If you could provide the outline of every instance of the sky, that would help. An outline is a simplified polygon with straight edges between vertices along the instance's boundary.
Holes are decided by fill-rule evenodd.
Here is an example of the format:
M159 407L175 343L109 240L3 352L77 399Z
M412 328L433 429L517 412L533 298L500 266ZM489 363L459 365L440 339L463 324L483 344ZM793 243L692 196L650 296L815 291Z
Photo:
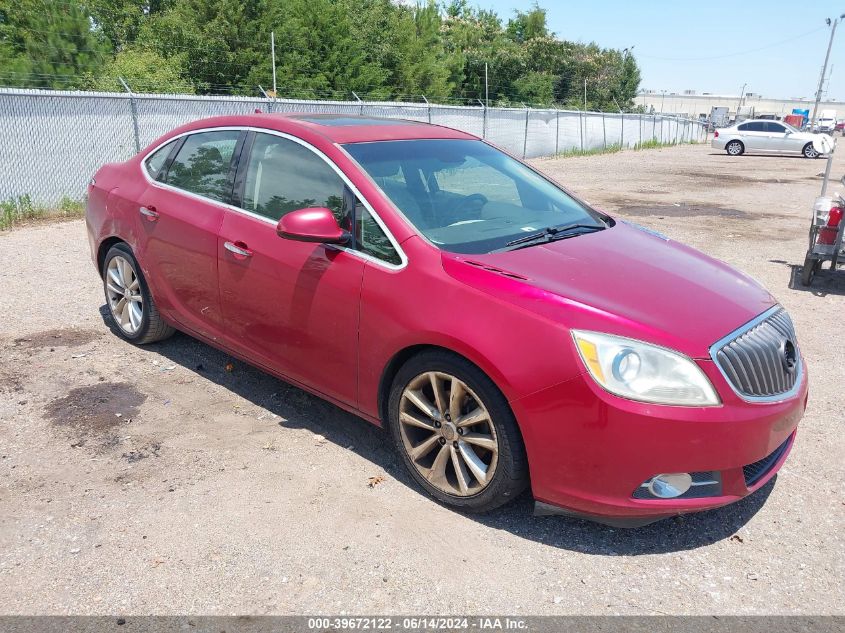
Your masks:
M641 88L674 92L689 90L738 96L744 83L745 91L773 98L814 98L830 35L824 19L837 17L845 12L845 0L790 0L703 0L694 2L689 0L539 0L540 7L546 9L548 28L562 39L586 42L594 41L602 47L621 48L631 47L642 72ZM825 82L827 98L845 100L845 23L837 28L828 67L829 82ZM514 9L527 10L533 3L508 0L475 0L472 4L495 11L503 20L512 17Z

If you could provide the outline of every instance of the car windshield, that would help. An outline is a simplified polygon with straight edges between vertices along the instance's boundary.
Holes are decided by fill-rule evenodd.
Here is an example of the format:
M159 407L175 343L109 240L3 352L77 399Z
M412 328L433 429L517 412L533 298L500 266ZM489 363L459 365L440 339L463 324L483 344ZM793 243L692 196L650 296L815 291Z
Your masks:
M344 148L363 168L403 214L430 241L444 250L459 253L484 253L517 246L514 241L519 240L519 247L524 247L527 237L537 234L540 242L545 235L564 235L564 231L553 232L561 227L574 227L585 232L606 227L599 215L523 164L480 140L422 139L345 144Z
M799 130L790 124L783 121L778 122L783 125L785 127L790 131L794 133L799 133Z

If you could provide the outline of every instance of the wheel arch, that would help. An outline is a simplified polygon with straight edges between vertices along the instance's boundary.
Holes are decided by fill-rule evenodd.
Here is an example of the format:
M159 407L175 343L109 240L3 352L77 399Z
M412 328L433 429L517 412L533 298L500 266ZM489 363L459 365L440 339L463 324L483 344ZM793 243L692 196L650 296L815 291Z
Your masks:
M379 381L377 399L379 417L383 425L388 421L388 403L392 384L395 377L403 365L416 355L428 350L444 351L459 357L472 364L487 376L508 402L510 401L507 388L503 388L503 377L496 372L488 370L484 363L477 360L471 356L446 346L429 343L420 343L406 346L395 353L384 367Z
M108 251L115 245L119 243L126 243L126 241L117 236L110 236L101 241L97 251L97 270L102 278L103 272L103 268Z

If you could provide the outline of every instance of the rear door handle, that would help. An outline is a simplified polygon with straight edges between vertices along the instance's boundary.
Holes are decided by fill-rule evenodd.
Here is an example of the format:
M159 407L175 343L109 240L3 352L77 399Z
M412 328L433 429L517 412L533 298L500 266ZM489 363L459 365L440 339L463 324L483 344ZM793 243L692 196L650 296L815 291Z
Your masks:
M156 210L154 206L141 206L139 209L139 213L147 219L148 221L153 222L159 218L159 214Z
M229 241L224 242L224 247L238 258L244 258L251 257L253 253L244 242L240 241L233 242Z

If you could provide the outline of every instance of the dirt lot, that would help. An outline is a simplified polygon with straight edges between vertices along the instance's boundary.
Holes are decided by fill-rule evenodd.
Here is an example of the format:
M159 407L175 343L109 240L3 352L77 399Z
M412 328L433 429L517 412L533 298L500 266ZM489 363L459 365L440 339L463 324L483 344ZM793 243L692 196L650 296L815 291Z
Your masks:
M820 274L811 292L795 284L804 252L809 206L820 185L821 160L747 156L733 159L701 145L536 163L596 205L691 244L748 272L768 287L792 313L812 376L811 399L793 454L774 483L734 506L626 532L566 518L534 518L527 498L485 517L464 516L441 507L413 488L379 429L240 363L203 344L182 335L142 349L121 342L105 325L101 285L90 263L82 221L17 229L0 235L0 609L4 613L207 613L515 613L519 614L788 613L844 613L843 393L845 365L842 361L845 275ZM385 480L369 488L368 479L379 475ZM845 173L845 157L833 171Z

